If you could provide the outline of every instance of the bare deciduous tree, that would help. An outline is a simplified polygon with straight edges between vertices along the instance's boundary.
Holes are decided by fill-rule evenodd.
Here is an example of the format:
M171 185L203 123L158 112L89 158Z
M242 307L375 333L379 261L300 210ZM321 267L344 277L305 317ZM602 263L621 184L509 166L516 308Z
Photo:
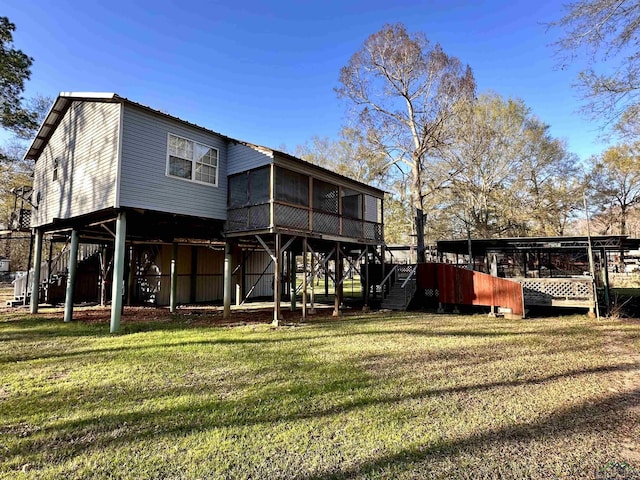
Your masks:
M554 45L560 59L561 67L565 67L581 54L586 55L587 67L579 73L578 84L586 101L585 112L596 118L605 118L615 123L628 108L637 110L640 98L640 4L637 0L578 0L565 6L565 15L559 20L550 24L550 27L563 29L564 34Z
M396 165L408 169L412 205L415 212L415 227L417 238L417 257L419 262L425 261L424 224L424 197L434 186L433 182L429 185L429 160L440 150L449 145L451 134L450 125L460 104L473 98L475 91L475 81L470 68L464 67L458 59L447 55L438 44L432 45L424 34L410 35L402 24L387 25L366 39L362 48L353 55L347 65L340 70L340 86L336 90L339 96L350 100L361 123L369 135L368 140L388 157L386 168Z

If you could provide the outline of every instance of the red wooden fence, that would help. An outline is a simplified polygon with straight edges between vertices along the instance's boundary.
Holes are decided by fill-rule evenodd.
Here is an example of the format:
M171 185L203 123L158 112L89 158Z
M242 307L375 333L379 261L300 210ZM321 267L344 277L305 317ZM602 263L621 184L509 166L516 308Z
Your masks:
M524 316L523 287L517 282L502 278L498 278L487 274L453 266L448 264L436 263L423 263L418 265L417 274L417 287L421 289L438 290L438 301L445 304L490 306L510 308L513 315Z

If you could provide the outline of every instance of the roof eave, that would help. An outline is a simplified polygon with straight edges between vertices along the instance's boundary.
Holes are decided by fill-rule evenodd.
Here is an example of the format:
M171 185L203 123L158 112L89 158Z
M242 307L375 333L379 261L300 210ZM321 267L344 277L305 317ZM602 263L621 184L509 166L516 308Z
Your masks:
M53 133L61 121L72 102L81 100L92 101L100 101L105 102L122 101L121 97L114 93L100 92L60 92L58 96L50 108L44 120L26 152L24 156L24 160L32 160L37 161L45 146Z

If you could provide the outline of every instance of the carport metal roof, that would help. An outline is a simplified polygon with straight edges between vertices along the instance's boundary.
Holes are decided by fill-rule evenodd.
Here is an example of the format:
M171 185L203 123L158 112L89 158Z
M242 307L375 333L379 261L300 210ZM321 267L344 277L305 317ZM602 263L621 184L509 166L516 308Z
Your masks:
M571 249L586 249L589 245L589 238L585 236L573 236L569 237L525 237L490 239L471 239L472 256L484 256L489 252L512 251L550 250ZM591 236L591 244L593 249L617 250L625 250L638 249L640 245L640 239L633 239L619 235L610 236ZM446 253L469 254L469 242L466 238L459 240L443 240L437 242L437 249L439 253Z

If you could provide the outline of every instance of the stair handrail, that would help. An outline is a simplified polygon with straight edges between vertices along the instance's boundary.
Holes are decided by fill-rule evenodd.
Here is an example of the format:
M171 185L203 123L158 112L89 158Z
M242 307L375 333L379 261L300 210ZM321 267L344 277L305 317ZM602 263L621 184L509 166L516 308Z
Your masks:
M416 264L411 270L409 273L409 274L401 286L401 288L403 288L404 289L409 281L413 279L416 273L418 265Z
M391 276L393 274L397 271L398 267L398 265L394 265L394 266L391 270L384 278L380 283L378 286L381 290L382 297L384 298L384 286Z
M409 274L403 283L402 286L405 298L404 301L405 310L412 299L417 289L417 282L415 276L417 270L418 264L416 264L411 270ZM411 283L411 288L405 288L410 281Z

